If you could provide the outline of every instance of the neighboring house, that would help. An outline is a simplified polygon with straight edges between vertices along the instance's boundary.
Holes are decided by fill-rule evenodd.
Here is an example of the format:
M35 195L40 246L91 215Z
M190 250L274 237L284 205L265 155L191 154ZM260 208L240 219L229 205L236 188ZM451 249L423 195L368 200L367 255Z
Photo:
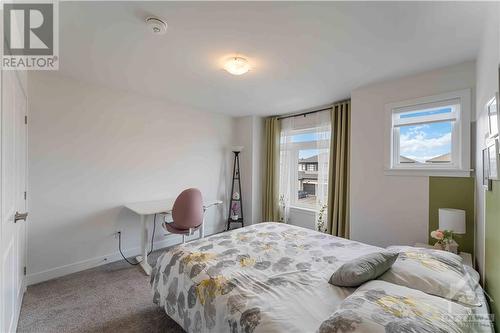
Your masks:
M446 153L427 160L426 159L425 163L447 163L451 162L451 153ZM423 163L416 160L400 155L400 163Z
M427 163L450 163L451 161L451 153L447 153L442 155L441 155L425 161Z
M416 160L406 157L402 155L400 155L400 163L421 163Z
M304 197L316 195L316 189L318 181L318 157L319 156L315 155L308 158L304 158L299 160L298 164L299 172L298 170L299 190L299 199L306 198Z

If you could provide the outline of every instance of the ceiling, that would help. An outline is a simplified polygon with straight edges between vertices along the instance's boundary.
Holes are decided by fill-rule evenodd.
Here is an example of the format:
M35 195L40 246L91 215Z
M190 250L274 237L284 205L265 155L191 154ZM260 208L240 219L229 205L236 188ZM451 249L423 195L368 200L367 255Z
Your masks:
M63 75L86 81L161 99L205 111L223 113L234 116L283 114L308 109L348 97L354 88L374 82L474 59L479 45L484 14L492 4L457 2L384 2L308 2L85 2L60 2L60 70ZM221 58L235 53L249 57L253 66L250 72L241 76L233 76L221 69ZM168 22L168 34L158 36L150 33L143 20L150 15L162 17Z

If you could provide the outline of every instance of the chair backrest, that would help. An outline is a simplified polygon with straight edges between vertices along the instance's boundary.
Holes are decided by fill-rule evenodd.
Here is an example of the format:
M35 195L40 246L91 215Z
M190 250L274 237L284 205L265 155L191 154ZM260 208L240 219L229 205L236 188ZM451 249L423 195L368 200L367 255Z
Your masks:
M180 193L174 203L172 213L173 222L176 229L184 229L195 228L199 226L203 223L203 201L201 192L195 188L189 188Z

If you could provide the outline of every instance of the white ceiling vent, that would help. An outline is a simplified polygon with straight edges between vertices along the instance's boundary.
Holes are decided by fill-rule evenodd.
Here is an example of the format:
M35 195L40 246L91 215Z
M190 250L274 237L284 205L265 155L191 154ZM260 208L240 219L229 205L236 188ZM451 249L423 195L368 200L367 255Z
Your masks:
M156 35L162 35L166 33L167 29L167 23L161 19L156 17L148 17L147 19L146 17L146 22L152 33Z

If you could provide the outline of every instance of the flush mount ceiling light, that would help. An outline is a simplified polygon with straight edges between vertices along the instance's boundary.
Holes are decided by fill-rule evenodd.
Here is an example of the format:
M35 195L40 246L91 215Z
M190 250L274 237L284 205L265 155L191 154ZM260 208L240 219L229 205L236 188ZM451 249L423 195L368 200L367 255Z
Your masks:
M239 56L234 56L229 58L225 61L224 68L226 71L233 75L241 75L247 73L250 69L250 65L247 59Z
M162 35L166 33L167 29L167 23L161 19L156 17L148 17L147 19L146 17L146 22L152 33L156 35Z

